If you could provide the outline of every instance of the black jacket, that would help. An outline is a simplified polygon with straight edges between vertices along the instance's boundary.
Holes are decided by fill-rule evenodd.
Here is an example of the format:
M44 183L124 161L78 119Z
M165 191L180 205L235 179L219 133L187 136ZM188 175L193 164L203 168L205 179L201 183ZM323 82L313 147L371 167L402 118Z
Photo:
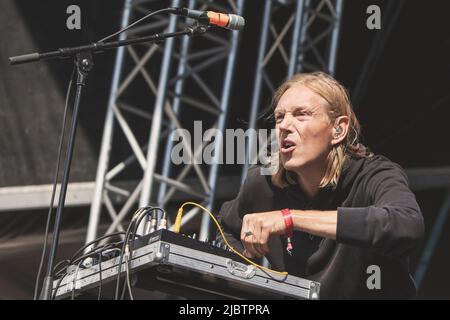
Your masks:
M417 247L423 236L424 228L422 214L413 194L408 187L406 175L398 165L381 156L353 157L346 161L341 177L336 189L321 189L315 198L310 200L297 184L282 189L274 186L271 182L271 177L262 175L258 166L251 169L236 199L225 203L222 207L220 213L222 225L229 241L239 250L244 250L239 238L244 214L278 210L284 208L297 209L338 210L337 231L337 241L326 239L300 232L294 232L292 257L285 252L286 245L284 236L270 238L268 259L273 269L283 271L321 283L320 299L371 299L375 298L392 299L407 299L416 297L416 288L409 270L409 256ZM374 271L367 268L372 265L380 267L381 289L368 290L367 281Z

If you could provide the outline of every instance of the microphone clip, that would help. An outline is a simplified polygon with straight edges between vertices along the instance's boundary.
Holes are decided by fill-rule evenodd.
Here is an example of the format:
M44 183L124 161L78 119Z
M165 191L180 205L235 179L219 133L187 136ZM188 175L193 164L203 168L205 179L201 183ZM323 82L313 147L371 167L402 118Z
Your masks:
M194 23L196 24L187 27L187 29L189 32L189 36L199 36L205 34L210 28L210 26L202 23Z

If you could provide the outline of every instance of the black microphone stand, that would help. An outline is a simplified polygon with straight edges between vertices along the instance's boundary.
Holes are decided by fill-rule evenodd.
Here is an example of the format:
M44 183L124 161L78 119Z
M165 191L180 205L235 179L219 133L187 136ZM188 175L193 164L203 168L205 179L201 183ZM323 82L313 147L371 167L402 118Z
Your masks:
M36 53L8 58L11 65L21 64L43 60L59 58L66 58L75 57L75 64L77 72L77 87L73 110L73 113L66 155L64 163L63 176L54 226L51 248L47 265L47 271L40 297L40 300L51 300L53 293L53 270L59 239L62 211L64 207L71 166L77 128L80 103L83 88L86 84L88 74L94 66L93 55L107 50L129 45L148 42L155 43L159 43L169 38L186 35L192 36L201 35L207 32L209 27L202 24L188 27L181 31L170 33L162 34L104 43L95 43L90 45L59 49L55 51L43 53Z

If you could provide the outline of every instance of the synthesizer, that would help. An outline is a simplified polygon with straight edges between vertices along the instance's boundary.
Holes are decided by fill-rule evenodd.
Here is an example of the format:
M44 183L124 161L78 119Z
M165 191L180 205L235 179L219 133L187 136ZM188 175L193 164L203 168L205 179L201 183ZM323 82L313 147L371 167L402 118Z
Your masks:
M290 275L284 276L265 271L250 264L228 249L220 242L207 243L163 229L161 229L134 241L130 262L133 287L144 290L163 292L177 297L191 299L319 299L320 289L320 283ZM69 268L71 271L64 275L62 279L55 279L53 288L55 299L64 299L75 295L83 298L83 294L87 294L100 286L114 285L118 275L120 258L118 253L108 259L82 268ZM125 260L122 259L121 276L125 276Z

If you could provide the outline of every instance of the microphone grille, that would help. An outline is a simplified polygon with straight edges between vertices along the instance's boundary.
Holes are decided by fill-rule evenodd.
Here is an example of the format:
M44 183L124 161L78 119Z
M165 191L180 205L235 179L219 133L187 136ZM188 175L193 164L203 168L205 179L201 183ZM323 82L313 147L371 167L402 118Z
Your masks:
M230 20L229 21L228 28L234 30L242 30L245 26L245 19L241 16L233 14L230 14L229 16Z

